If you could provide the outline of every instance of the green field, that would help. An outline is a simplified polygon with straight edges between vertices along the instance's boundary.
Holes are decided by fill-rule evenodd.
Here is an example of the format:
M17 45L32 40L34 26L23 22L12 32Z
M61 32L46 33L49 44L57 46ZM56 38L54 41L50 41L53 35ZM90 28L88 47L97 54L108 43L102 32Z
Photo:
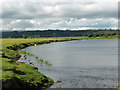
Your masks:
M51 78L47 77L43 74L39 72L37 68L26 64L24 63L16 62L20 57L18 50L20 50L27 47L36 45L40 45L49 43L54 42L69 41L74 40L91 39L116 39L119 37L115 36L112 36L108 37L65 37L43 38L39 38L29 39L31 38L23 39L19 38L19 39L12 38L6 39L0 39L3 42L0 45L3 47L1 48L0 49L0 56L2 63L2 77L0 77L1 80L2 78L3 88L9 88L13 86L15 83L15 86L21 88L21 87L28 88L49 88L54 82Z

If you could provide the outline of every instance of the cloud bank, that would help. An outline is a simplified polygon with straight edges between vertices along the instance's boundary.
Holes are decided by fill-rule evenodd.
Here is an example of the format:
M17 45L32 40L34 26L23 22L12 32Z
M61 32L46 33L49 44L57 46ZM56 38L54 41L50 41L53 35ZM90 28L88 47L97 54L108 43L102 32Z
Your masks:
M0 16L2 25L2 29L1 27L0 29L7 30L37 30L56 29L65 29L63 30L69 29L73 30L92 29L101 29L112 28L117 29L118 25L117 26L118 20L118 2L96 2L93 0L90 2L79 2L75 1L67 2L34 2L36 1L32 2L3 2L2 5L2 12L0 12L2 16Z

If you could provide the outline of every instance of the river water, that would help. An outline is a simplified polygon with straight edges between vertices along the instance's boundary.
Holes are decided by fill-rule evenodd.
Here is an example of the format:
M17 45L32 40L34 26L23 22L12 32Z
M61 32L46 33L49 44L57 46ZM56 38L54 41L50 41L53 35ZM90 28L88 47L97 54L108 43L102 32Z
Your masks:
M35 59L33 57L29 56L28 55L26 60L24 60L20 59L19 62L24 62L28 64L31 62L34 63L31 65L36 66L37 66L40 72L51 78L55 80L55 81L59 80L63 81L60 83L56 83L50 87L53 88L59 87L64 88L113 88L113 86L118 84L118 40L116 39L92 39L90 40L80 40L61 42L56 42L39 46L35 46L29 47L22 50L26 50L29 53L33 54L38 57L48 61L54 65L50 66L42 66L44 67L39 66Z

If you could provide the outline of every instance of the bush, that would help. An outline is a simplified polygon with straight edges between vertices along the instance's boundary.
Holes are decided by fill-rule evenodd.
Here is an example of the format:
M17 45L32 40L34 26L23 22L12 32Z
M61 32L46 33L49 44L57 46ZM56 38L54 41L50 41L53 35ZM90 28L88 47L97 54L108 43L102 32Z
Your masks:
M18 58L20 57L19 53L16 51L8 49L3 49L3 52L2 57L5 57L13 59Z

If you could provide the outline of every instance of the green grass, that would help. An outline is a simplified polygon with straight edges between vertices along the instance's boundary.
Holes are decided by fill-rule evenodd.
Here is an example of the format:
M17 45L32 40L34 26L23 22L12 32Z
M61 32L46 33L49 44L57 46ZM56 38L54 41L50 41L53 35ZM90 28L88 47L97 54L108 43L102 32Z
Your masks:
M13 50L7 49L3 49L3 55L1 56L13 59L15 58L19 58L20 56L18 52Z
M55 38L42 38L28 39L30 38L26 39L2 39L2 44L0 42L0 46L2 45L2 48L0 48L0 60L2 60L2 76L3 88L5 83L6 84L9 80L13 80L15 79L21 86L26 87L24 86L33 87L38 87L42 88L45 87L43 88L47 87L46 88L51 86L54 82L53 80L39 72L38 71L36 67L31 66L24 63L16 62L20 57L19 53L23 54L27 54L26 51L20 51L18 54L18 50L31 46L38 45L47 44L51 42L56 42L67 41L74 40L91 39L114 39L118 37L96 37L92 38L88 37L57 37ZM29 55L34 56L37 60L38 58L33 55L29 53ZM43 62L46 63L48 64L48 62Z
M23 85L27 84L26 83L30 86L28 87L39 87L37 86L41 87L39 86L43 87L47 87L46 88L52 85L54 82L53 80L47 77L43 74L37 71L39 70L35 67L28 65L24 63L15 62L11 62L11 59L9 59L3 58L2 61L3 62L2 69L2 75L3 75L2 79L3 85L5 82L6 84L8 80L13 80L11 79L17 78L18 82L22 84Z
M25 51L19 51L20 54L22 54L26 55L28 53Z
M56 84L57 83L62 83L62 81L61 80L57 80Z

